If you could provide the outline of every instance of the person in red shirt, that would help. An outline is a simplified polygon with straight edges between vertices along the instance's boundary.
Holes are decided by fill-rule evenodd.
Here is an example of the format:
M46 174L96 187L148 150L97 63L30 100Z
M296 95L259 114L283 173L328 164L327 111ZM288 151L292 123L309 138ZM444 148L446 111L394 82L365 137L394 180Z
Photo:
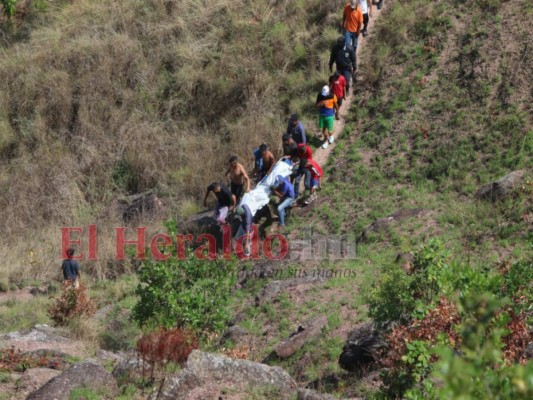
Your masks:
M339 71L335 71L334 75L330 76L329 80L330 88L337 98L339 110L342 105L342 101L346 99L346 80ZM340 119L338 109L335 114L335 117L338 121Z
M307 205L316 199L317 196L315 191L321 187L321 181L323 174L322 168L320 166L315 160L311 159L303 159L302 162L306 169L310 170L310 182L308 188L310 191L310 196L303 202Z

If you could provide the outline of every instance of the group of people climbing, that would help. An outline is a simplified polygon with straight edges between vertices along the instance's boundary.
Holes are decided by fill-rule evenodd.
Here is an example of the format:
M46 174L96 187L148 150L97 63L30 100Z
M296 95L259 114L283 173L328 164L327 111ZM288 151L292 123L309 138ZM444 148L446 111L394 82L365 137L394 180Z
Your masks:
M372 14L372 1L364 0L351 0L343 8L342 27L343 34L332 47L328 66L332 72L335 64L335 71L329 78L328 84L323 86L315 101L318 112L318 126L322 133L321 148L326 149L334 140L334 120L339 120L339 110L349 92L351 78L355 81L356 65L356 54L359 36L367 36L369 18ZM289 177L277 176L271 188L271 193L279 198L277 208L279 230L284 229L287 211L300 199L300 184L303 177L305 192L300 201L306 206L316 199L316 192L320 187L323 174L322 168L313 158L313 151L308 142L305 129L297 114L292 114L289 120L286 131L282 137L283 160L298 166ZM208 186L204 199L204 207L211 192L218 198L214 216L219 224L225 224L229 211L235 210L235 214L241 218L241 225L237 237L243 234L250 235L252 223L256 223L265 213L260 209L254 216L246 205L240 205L240 201L244 194L250 191L252 181L236 155L228 159L228 168L225 176L229 181L230 187L215 181ZM254 164L253 176L258 184L271 173L277 161L267 144L262 144L253 151ZM377 8L382 8L383 0L379 0ZM265 214L270 214L269 209Z

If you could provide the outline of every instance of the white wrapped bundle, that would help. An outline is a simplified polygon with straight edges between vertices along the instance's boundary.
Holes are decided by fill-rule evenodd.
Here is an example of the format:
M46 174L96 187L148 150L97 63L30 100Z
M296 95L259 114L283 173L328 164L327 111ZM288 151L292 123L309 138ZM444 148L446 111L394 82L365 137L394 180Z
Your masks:
M279 160L268 175L263 178L254 189L244 195L239 204L240 206L247 205L252 213L252 218L256 213L257 211L269 203L269 199L271 192L270 188L274 185L277 176L281 176L284 178L290 176L292 169L292 163L289 161Z

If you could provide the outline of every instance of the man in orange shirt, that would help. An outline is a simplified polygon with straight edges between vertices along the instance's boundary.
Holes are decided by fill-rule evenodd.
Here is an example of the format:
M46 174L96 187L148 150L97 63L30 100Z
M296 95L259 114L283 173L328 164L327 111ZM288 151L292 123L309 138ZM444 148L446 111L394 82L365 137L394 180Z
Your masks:
M344 9L343 18L343 23L342 23L345 33L346 46L351 45L354 49L355 53L357 49L358 37L364 22L362 13L361 9L358 5L358 0L351 0L351 2L346 5Z

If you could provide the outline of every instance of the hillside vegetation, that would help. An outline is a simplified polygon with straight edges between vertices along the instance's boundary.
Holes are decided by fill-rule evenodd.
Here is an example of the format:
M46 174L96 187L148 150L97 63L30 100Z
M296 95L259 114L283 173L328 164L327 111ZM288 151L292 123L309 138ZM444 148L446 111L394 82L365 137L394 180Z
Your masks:
M88 292L103 316L69 321L66 331L96 349L129 350L148 328L178 325L199 339L193 346L283 367L301 387L307 386L340 397L435 399L530 399L533 395L531 351L533 340L533 205L532 30L531 1L461 0L390 0L361 46L357 87L345 125L324 168L324 185L312 207L293 211L287 227L290 240L301 239L304 227L327 236L345 234L359 238L355 260L313 260L295 263L218 264L194 260L141 263L138 273L125 273L114 279L95 279L119 264L82 263L90 275ZM289 113L300 112L310 132L314 132L314 96L327 76L328 49L337 35L341 1L145 1L32 2L28 13L16 23L4 21L0 92L1 169L0 216L6 225L0 276L9 285L28 283L28 277L48 282L55 276L60 224L122 223L106 209L117 197L153 188L166 204L167 216L179 218L195 212L206 183L222 176L226 156L236 153L248 162L251 148L264 141L276 147ZM338 361L351 330L371 321L385 344L369 364L354 372L342 369ZM13 300L0 305L0 332L51 321L45 312L51 303L42 297L26 301ZM524 171L520 186L496 202L475 196L477 189L517 170ZM315 317L325 325L288 357L273 357L275 348ZM121 386L141 398L160 381L145 382L144 376ZM228 273L218 282L210 278L218 271L230 272L238 266L260 274L237 282ZM320 270L345 272L327 279L310 282L297 279L299 273ZM256 399L290 398L290 394L267 389L245 394ZM231 322L243 336L218 340ZM270 268L280 268L282 275L270 275ZM292 278L293 285L283 286L282 278Z
M337 2L245 0L215 2L179 0L175 1L141 0L98 1L73 1L34 1L25 3L27 14L16 22L2 21L3 37L0 59L0 184L0 218L3 222L6 253L3 258L17 264L21 255L33 250L43 278L59 255L55 248L60 227L101 222L102 238L112 223L123 224L106 210L117 197L153 188L165 202L168 216L188 215L198 210L199 200L209 182L222 177L229 155L237 154L250 166L252 148L264 142L277 149L289 113L314 111L310 99L327 78L324 69L331 40L336 36L333 19L338 23ZM103 261L97 264L98 270L106 269ZM103 245L103 258L111 256Z

